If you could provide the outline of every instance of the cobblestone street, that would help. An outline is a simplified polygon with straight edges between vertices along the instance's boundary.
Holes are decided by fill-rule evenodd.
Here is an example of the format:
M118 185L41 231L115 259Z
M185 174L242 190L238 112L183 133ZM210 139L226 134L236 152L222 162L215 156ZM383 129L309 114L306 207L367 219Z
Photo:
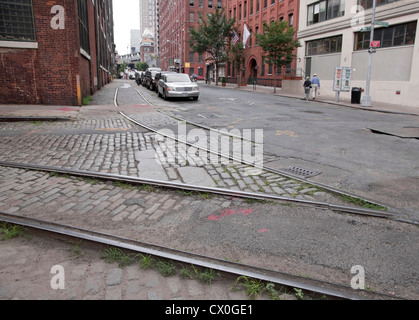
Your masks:
M393 238L391 262L382 270L369 269L370 285L383 291L414 296L411 265L415 265L415 227L384 219L370 220L366 217L341 214L328 210L267 201L253 201L239 198L107 181L0 166L0 212L29 217L123 237L158 245L293 274L307 274L314 278L326 281L331 278L337 283L347 285L350 280L349 269L354 263L351 257L357 256L356 264L369 266L370 251L380 260L389 259L387 248L381 244ZM286 198L341 204L343 200L322 188L265 170L258 171L251 166L233 161L208 161L211 156L183 144L161 144L166 140L124 118L118 111L122 111L130 117L158 130L167 129L176 132L178 122L149 105L139 104L139 97L134 89L116 81L94 96L91 105L79 109L45 110L45 114L71 118L67 121L0 122L0 161L33 164L143 178L275 195ZM73 256L76 245L62 240L50 240L33 234L31 240L24 236L0 242L0 298L5 299L216 299L228 300L249 299L245 291L232 291L233 277L224 275L210 285L176 275L165 277L155 270L142 270L136 264L120 268L117 263L105 263L99 249L81 246L82 255ZM51 269L55 265L62 265L66 271L66 290L51 290ZM278 157L264 153L263 158L265 164L276 161ZM112 103L117 87L120 92L117 109ZM282 299L296 299L295 295L280 292ZM271 299L266 293L257 299ZM390 235L381 233L383 229L391 230Z

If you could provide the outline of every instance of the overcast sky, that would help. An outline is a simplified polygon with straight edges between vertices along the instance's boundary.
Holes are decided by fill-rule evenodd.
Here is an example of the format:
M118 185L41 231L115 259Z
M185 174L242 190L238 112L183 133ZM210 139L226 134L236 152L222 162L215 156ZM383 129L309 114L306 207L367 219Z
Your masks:
M135 29L139 29L139 0L113 0L114 30L115 36L114 40L116 45L116 49L119 54L128 54L130 45L130 30Z

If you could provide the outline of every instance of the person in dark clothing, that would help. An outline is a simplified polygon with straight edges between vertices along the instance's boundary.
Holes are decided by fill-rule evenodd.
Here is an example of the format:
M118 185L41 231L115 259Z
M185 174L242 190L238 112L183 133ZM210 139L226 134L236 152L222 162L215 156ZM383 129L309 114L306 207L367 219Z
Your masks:
M308 77L307 77L303 85L305 93L305 100L308 101L309 99L311 84L310 78Z

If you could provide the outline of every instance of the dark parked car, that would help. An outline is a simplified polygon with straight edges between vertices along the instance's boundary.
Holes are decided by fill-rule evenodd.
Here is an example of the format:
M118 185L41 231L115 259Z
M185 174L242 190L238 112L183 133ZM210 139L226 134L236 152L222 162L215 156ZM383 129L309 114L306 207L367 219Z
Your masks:
M163 97L165 99L174 97L178 97L180 98L185 97L190 97L196 100L199 98L199 87L196 83L191 81L188 75L183 73L171 73L167 74L163 74L161 78L158 83L158 93L159 97Z
M140 85L142 81L142 74L145 72L141 71L136 71L135 74L135 80L138 86L139 85Z
M155 88L157 84L155 81L155 76L158 72L162 72L160 68L148 68L145 73L145 87L146 87L151 90L155 90Z

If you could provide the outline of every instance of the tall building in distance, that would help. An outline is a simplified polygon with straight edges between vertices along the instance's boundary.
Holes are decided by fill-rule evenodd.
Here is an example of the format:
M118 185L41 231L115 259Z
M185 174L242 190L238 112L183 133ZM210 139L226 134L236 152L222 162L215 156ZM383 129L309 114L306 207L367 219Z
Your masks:
M132 54L136 53L140 51L140 47L142 38L142 35L141 30L137 29L133 29L132 31L131 29L130 44L130 53Z
M153 33L154 36L157 28L156 24L157 2L157 0L139 0L140 20L140 34L143 35L146 30L147 29Z

